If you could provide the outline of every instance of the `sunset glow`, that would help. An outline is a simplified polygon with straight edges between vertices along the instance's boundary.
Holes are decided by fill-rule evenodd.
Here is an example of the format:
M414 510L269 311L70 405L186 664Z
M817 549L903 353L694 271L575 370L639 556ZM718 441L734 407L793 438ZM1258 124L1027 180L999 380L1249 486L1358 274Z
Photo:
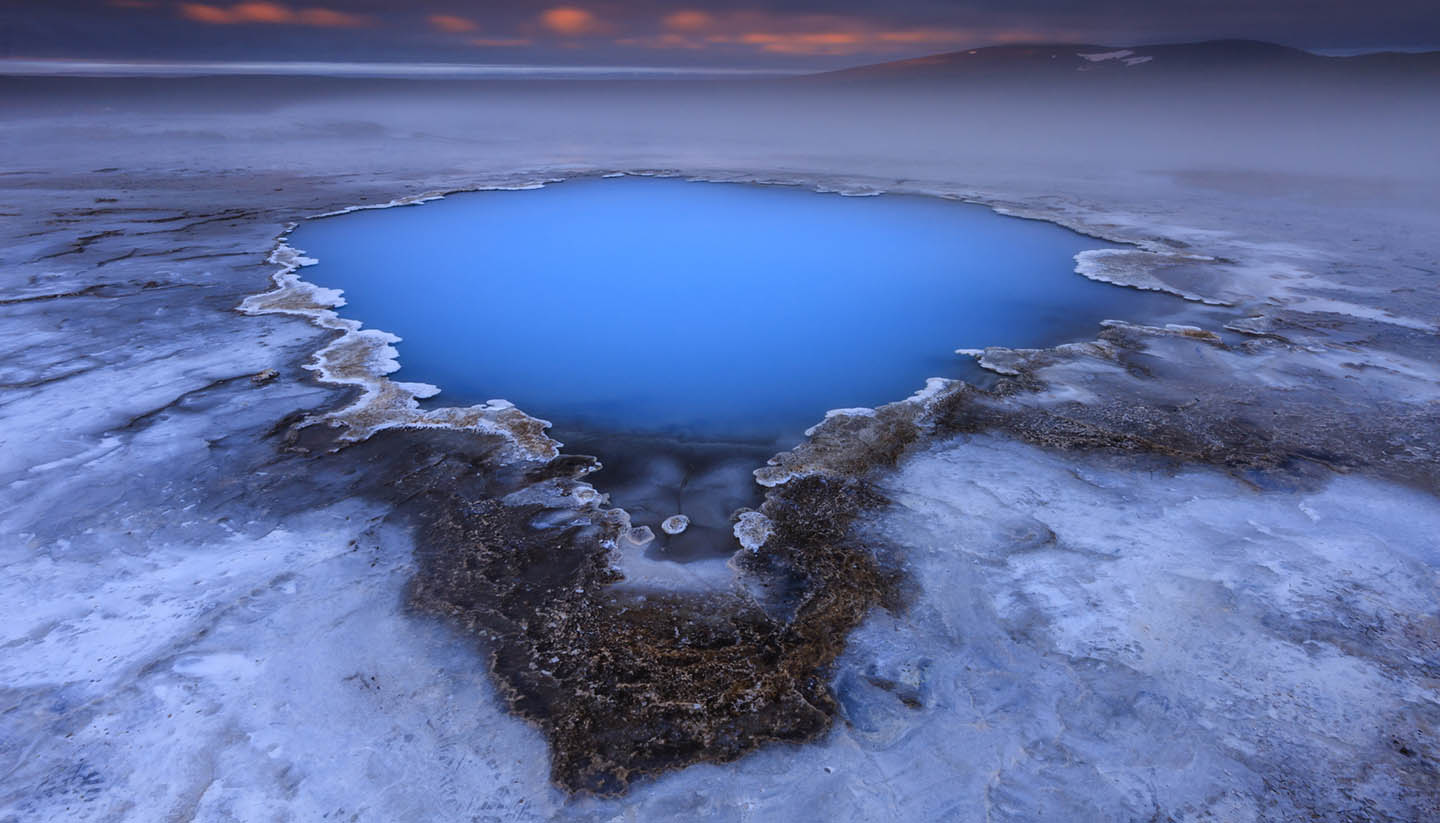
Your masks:
M475 47L517 48L547 43L562 45L577 39L629 49L777 55L793 57L902 54L917 47L958 47L987 42L1013 42L1045 39L1045 32L1020 29L994 30L948 27L895 27L861 16L837 14L794 14L756 9L716 12L691 7L653 16L641 14L602 19L597 12L579 5L549 7L532 19L514 18L483 26L477 18L443 11L413 18L415 23L442 35L456 35L454 42ZM185 2L175 7L182 19L208 25L281 25L342 28L368 26L375 21L369 16L322 7L299 8L268 0L223 5ZM111 6L144 10L154 5L146 0L110 0ZM404 26L405 15L385 18Z
M478 29L478 25L472 20L458 16L446 14L434 14L427 19L433 27L441 31L452 33L472 32Z
M278 59L307 59L328 54L347 58L381 51L398 60L469 60L476 48L518 49L506 58L531 62L639 64L678 59L682 64L779 67L840 67L868 60L920 59L933 54L1004 44L1065 42L1120 45L1139 42L1161 42L1189 29L1191 12L1170 3L1147 6L1139 0L1110 0L1082 12L1009 4L975 8L906 0L879 5L849 0L815 6L764 0L688 0L676 5L614 0L535 5L462 0L114 0L48 0L46 14L89 5L95 16L71 14L65 18L73 33L50 26L16 31L11 46L30 53L37 42L49 43L28 56L67 56L66 42L123 56L129 42L194 58L259 54ZM1209 28L1185 37L1264 37L1275 16L1236 6L1207 15ZM1346 38L1371 26L1370 39L1397 36L1379 30L1410 32L1428 43L1409 11L1411 24L1401 27L1361 14L1342 31ZM262 39L257 29L330 30L307 44L301 35ZM1340 29L1314 36L1317 47L1342 35ZM1407 9L1421 0L1394 0Z
M692 10L683 10L666 15L662 21L665 28L677 31L694 31L704 29L714 25L716 19L711 15L702 11Z
M577 36L586 34L596 31L599 27L599 22L595 15L582 8L570 6L564 6L546 10L541 16L541 23L553 32L565 36Z
M181 15L187 19L202 23L226 25L241 24L284 24L323 27L355 27L367 25L370 21L363 16L325 8L310 8L296 9L278 3L268 2L247 2L224 7L215 5L192 3L183 3L178 6Z

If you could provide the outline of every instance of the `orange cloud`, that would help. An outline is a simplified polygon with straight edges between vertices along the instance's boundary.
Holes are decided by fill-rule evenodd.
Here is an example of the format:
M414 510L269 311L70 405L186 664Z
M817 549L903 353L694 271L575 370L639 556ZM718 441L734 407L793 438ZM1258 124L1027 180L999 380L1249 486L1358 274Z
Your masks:
M474 21L464 17L446 14L432 14L427 19L432 27L444 32L455 33L471 32L477 30L478 26Z
M666 15L662 20L662 24L665 28L675 31L695 31L713 26L716 22L715 18L706 12L694 10L682 10Z
M323 8L311 8L296 11L294 21L304 25L331 27L354 27L368 25L369 20L361 16Z
M695 11L677 11L660 19L665 34L635 40L635 44L659 48L722 46L747 48L773 54L806 55L904 54L922 48L957 48L982 42L1009 42L1039 39L1034 32L1026 32L930 27L891 29L861 17L833 14L788 14L759 11L742 11L714 14Z
M362 16L324 8L293 9L280 3L268 2L243 2L226 7L197 3L180 3L179 9L182 16L193 21L211 24L284 24L329 27L351 27L367 25L370 19Z
M229 11L215 6L185 3L179 6L180 14L184 17L194 21L213 24L227 24L236 22Z
M757 46L768 52L788 54L846 54L855 51L854 47L862 43L861 35L849 32L773 33L753 32L742 35L738 41L747 45Z
M545 27L556 33L567 36L577 36L597 32L600 28L600 22L593 13L580 7L570 6L562 6L549 9L542 13L540 20Z
M889 31L856 30L785 32L748 32L737 37L721 35L710 38L713 42L749 45L766 52L793 55L844 55L903 51L907 47L925 46L937 48L946 47L957 47L983 40L1002 42L1033 40L1033 35L1013 37L982 36L973 31L941 29L916 29Z
M977 36L975 32L967 30L918 28L912 29L879 32L876 36L878 40L887 43L910 44L959 44L977 41ZM1028 33L1017 35L1020 39L1036 40L1038 36ZM988 39L999 42L1008 38L991 34Z
M1005 42L1020 39L1037 39L1033 33L1017 38L1014 32L933 27L889 28L863 17L826 13L796 14L754 10L715 12L683 8L658 17L656 29L649 32L630 32L615 41L619 45L660 49L700 49L712 47L743 48L776 54L805 55L901 54L923 48L957 48L982 42Z
M278 23L289 22L293 14L289 9L278 4L266 2L250 2L237 4L227 8L211 5L191 3L181 3L180 8L181 14L187 18L201 22L215 24L259 23Z

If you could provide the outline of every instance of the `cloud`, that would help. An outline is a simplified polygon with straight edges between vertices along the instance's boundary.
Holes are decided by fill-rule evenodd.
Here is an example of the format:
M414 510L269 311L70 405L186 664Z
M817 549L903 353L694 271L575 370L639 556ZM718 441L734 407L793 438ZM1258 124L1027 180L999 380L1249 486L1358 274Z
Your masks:
M767 52L787 54L842 54L854 52L862 41L861 35L851 32L809 32L793 33L751 32L740 36L737 41L746 45L756 46Z
M452 33L475 32L479 27L473 20L463 17L447 14L432 14L427 19L431 26L441 31Z
M355 27L368 25L370 21L364 16L322 8L307 8L295 12L295 22L300 24L307 25L329 27Z
M1033 30L992 26L969 28L898 24L861 15L832 13L814 14L785 13L754 9L725 12L690 8L663 14L653 21L651 31L632 31L615 41L617 45L656 49L722 49L794 56L827 56L908 54L920 49L954 49L982 44L1042 40L1046 33Z
M179 7L181 15L194 21L212 24L267 23L288 22L293 13L281 5L265 2L237 4L228 8L196 3L182 3Z
M901 27L860 16L841 14L790 14L755 9L729 12L710 12L697 9L682 9L659 17L659 33L632 35L616 42L623 45L651 48L680 48L695 49L722 47L785 55L832 56L868 53L903 53L919 46L937 47L970 45L985 40L991 32L966 29L935 27Z
M928 44L961 43L980 39L974 30L935 28L914 28L879 32L876 36L878 40L885 43L908 44ZM1040 36L1029 32L1012 35L990 32L983 37L987 42L1013 42L1017 40L1039 40Z
M227 7L197 3L180 3L179 8L181 16L192 21L220 25L249 24L275 24L304 25L322 27L354 27L368 25L370 21L367 17L325 8L311 8L297 9L275 2L242 2Z
M540 17L541 24L555 33L567 36L575 36L598 33L602 28L597 17L588 10L573 6L562 6L549 9L543 12Z
M714 16L706 12L695 10L682 10L668 14L661 19L663 27L672 31L694 31L712 27L716 22Z
M863 54L907 53L918 47L939 49L965 47L983 43L990 44L1033 42L1043 39L1043 34L1027 30L924 28L896 29L871 29L856 27L830 30L778 31L750 31L738 35L716 34L709 38L711 42L744 45L772 54L815 56L839 56Z

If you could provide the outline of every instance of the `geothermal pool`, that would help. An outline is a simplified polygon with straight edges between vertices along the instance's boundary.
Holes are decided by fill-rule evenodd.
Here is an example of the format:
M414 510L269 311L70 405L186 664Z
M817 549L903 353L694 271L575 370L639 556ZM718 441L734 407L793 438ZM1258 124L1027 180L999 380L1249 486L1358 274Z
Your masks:
M290 243L321 261L303 274L311 282L345 291L343 314L402 337L398 379L436 384L443 391L434 402L457 406L501 397L567 432L661 435L703 441L792 443L828 409L877 405L907 397L932 376L960 376L968 364L954 349L992 345L1034 347L1093 336L1101 319L1153 316L1180 301L1089 281L1073 272L1075 253L1106 244L1047 223L1005 217L983 207L919 196L846 197L786 187L624 178L571 181L532 190L464 193L418 207L363 211L307 222L294 231Z

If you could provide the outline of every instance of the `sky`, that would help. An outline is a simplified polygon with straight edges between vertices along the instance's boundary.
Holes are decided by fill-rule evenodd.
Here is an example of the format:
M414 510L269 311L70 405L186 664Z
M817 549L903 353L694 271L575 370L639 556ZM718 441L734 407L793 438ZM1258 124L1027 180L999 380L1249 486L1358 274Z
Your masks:
M1005 43L1054 42L1125 45L1238 37L1267 40L1317 50L1431 47L1440 43L1440 16L1433 0L991 0L693 0L679 3L633 0L209 0L0 0L0 57L183 60L407 61L556 65L719 66L746 68L825 69Z

